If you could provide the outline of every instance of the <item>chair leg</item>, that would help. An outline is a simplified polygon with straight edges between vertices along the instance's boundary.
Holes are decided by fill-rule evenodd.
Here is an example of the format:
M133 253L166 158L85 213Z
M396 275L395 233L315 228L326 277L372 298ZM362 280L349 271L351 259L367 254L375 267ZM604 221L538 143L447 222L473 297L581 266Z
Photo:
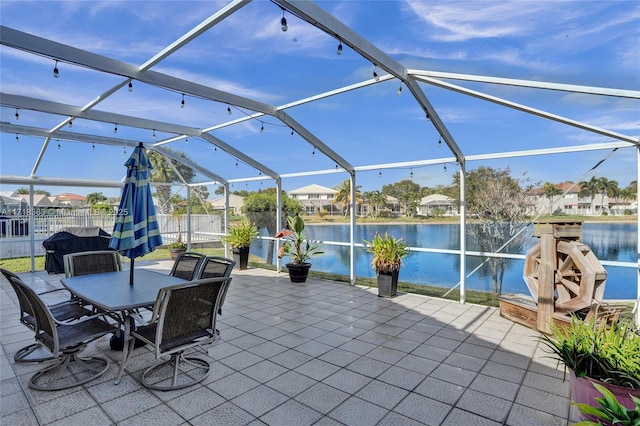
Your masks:
M47 361L55 359L54 358L50 351L45 348L40 342L36 342L21 349L17 351L14 355L14 361L17 363L25 363L40 362Z
M210 364L202 358L184 356L184 352L177 354L173 354L170 359L150 367L143 372L141 379L142 384L148 388L156 390L165 391L182 389L196 384L207 378L210 372Z
M29 387L36 390L47 391L54 391L67 389L84 384L97 378L104 374L108 370L110 363L108 359L96 356L85 358L79 356L77 352L70 352L63 355L58 362L34 373L29 382ZM76 366L82 367L81 371L71 371L78 370Z

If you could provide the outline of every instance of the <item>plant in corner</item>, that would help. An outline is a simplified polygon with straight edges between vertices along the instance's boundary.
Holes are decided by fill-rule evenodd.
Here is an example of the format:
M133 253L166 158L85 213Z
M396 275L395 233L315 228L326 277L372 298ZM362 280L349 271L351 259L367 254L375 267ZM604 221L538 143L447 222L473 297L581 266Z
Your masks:
M222 238L223 242L227 243L233 248L234 257L237 257L236 262L241 270L247 269L250 245L259 234L257 226L247 219L243 219L237 224L229 226L227 235Z
M542 335L543 341L559 361L563 362L570 372L571 399L578 404L587 404L593 407L598 407L597 397L600 395L595 385L600 385L611 391L620 403L629 409L634 409L634 402L630 395L640 398L640 337L631 324L624 321L615 322L611 324L597 323L593 320L586 322L574 316L568 325L555 325L552 336Z
M171 257L172 260L176 260L179 254L185 252L187 247L185 243L180 240L178 240L171 243L167 246L169 250Z
M392 297L396 296L399 271L402 264L402 259L407 256L408 250L404 240L389 235L385 232L384 236L377 233L371 241L364 240L365 245L365 249L373 255L371 264L377 275L379 295L381 297Z
M597 398L598 406L597 408L585 403L572 403L589 419L575 424L577 426L617 425L622 426L636 426L640 425L640 399L632 396L631 398L635 405L635 409L630 409L620 403L613 393L603 386L595 383L594 386L602 396Z
M319 250L319 245L313 245L302 233L305 227L304 221L301 216L297 215L287 218L289 229L279 232L275 238L280 238L284 237L284 243L279 250L278 257L281 258L286 255L290 257L290 262L285 265L288 270L291 282L305 282L307 278L311 263L307 262L311 257L324 253Z

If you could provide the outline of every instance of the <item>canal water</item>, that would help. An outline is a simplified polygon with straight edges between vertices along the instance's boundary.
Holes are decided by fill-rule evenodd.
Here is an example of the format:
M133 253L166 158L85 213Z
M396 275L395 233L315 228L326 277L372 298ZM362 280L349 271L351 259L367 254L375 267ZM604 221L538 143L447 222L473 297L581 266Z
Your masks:
M459 224L454 224L364 224L355 226L355 241L370 240L377 233L387 232L391 235L403 238L408 246L428 248L459 250ZM636 242L636 233L637 227L635 223L584 223L582 241L589 246L599 260L623 262L636 262L637 251ZM400 281L450 288L459 284L459 256L455 254L446 254L411 252L405 260L400 272ZM605 291L605 299L636 299L636 269L616 266L605 266L608 276ZM329 245L322 245L324 254L311 259L314 270L345 275L349 275L349 247ZM308 224L305 230L305 236L314 240L349 243L349 226L344 224L320 225ZM517 293L528 294L528 290L522 276L524 260L514 259L509 261L503 280L502 293ZM486 291L491 291L491 277L488 269L485 265L466 279L467 289ZM355 265L356 277L376 277L370 265L371 255L358 247L355 254ZM532 235L532 226L526 232L525 241L522 251L514 254L524 254L540 240ZM266 257L268 245L267 241L258 241L252 245L251 252L261 257ZM469 255L467 259L467 274L475 269L485 259ZM472 238L468 237L468 250L474 251L479 249Z

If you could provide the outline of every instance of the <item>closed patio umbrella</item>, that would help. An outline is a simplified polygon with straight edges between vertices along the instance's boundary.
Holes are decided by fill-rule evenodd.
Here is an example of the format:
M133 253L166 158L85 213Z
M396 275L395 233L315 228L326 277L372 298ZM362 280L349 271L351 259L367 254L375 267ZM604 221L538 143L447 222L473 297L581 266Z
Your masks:
M141 142L126 163L127 174L109 247L118 251L131 260L130 273L130 285L134 284L134 259L153 251L157 246L162 245L162 241L155 213L148 176L152 166Z

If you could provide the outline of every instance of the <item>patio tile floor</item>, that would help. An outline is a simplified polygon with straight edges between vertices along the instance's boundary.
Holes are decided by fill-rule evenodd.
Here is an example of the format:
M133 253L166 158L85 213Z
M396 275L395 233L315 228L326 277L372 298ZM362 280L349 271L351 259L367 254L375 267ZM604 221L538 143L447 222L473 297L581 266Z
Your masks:
M28 389L27 380L42 365L14 364L13 353L33 340L30 330L19 324L16 296L3 276L0 282L1 309L0 318L0 423L10 425L292 425L566 425L578 420L575 409L570 408L568 382L563 381L562 368L549 358L534 331L500 317L498 309L403 293L391 299L377 297L377 290L311 278L304 284L291 284L287 275L260 269L233 272L234 277L218 325L221 337L199 355L207 357L213 366L209 378L197 385L179 391L159 392L144 388L138 381L142 371L155 361L148 347L136 349L121 384L113 385L121 353L109 349L108 336L93 343L85 350L104 353L113 361L109 371L97 380L67 391L43 392ZM40 290L61 286L60 276L41 272L20 274L26 283ZM140 266L167 272L172 264L168 261L136 263Z

